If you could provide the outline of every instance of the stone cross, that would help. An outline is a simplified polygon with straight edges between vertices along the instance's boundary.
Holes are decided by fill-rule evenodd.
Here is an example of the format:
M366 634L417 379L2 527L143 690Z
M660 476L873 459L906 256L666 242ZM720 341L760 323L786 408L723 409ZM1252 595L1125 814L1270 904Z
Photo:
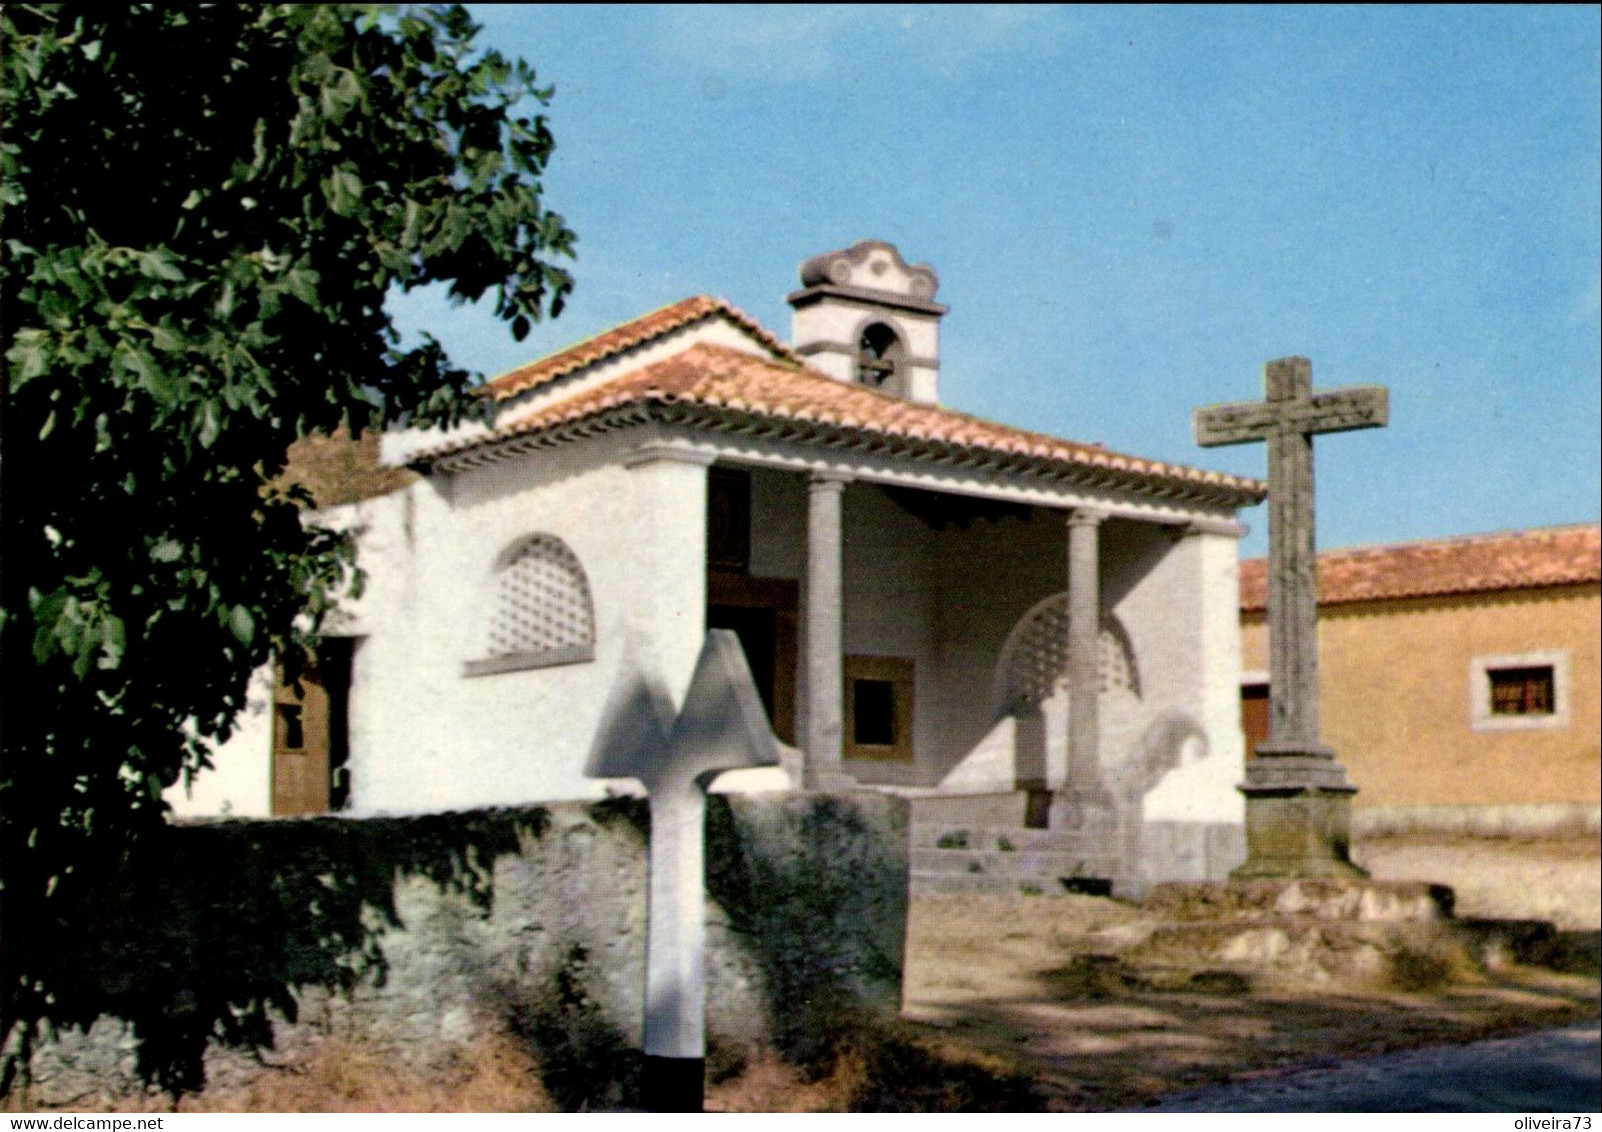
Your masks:
M1268 626L1270 657L1270 735L1246 770L1248 862L1237 875L1352 875L1359 872L1346 859L1350 787L1340 764L1320 739L1317 640L1317 569L1314 530L1313 435L1385 426L1388 419L1388 390L1378 385L1351 386L1313 393L1310 360L1292 356L1267 363L1264 372L1266 400L1204 407L1195 411L1193 421L1196 444L1207 447L1267 440L1269 493Z
M662 710L663 696L624 686L610 705L585 771L589 777L632 777L645 784L650 806L642 1107L655 1112L701 1112L703 1099L705 1055L705 913L704 824L706 787L724 770L780 765L779 750L736 634L726 630L708 631L682 709L670 720Z

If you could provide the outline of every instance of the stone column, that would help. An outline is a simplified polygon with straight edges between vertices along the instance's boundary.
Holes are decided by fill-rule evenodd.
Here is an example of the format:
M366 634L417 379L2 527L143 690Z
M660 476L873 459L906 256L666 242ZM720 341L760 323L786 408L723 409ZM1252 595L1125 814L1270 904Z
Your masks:
M842 773L843 651L842 495L847 481L839 476L816 474L810 478L807 538L805 663L807 699L803 780L807 789L832 789L850 783Z
M1105 799L1099 756L1099 636L1101 619L1099 581L1099 528L1106 515L1091 509L1075 509L1067 519L1068 533L1068 683L1067 792L1070 798L1100 801Z

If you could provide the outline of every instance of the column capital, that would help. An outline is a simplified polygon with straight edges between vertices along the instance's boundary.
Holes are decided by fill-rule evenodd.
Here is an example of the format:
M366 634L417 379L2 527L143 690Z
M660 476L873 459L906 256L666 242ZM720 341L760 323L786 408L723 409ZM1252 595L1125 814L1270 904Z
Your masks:
M1065 521L1069 527L1098 526L1109 518L1108 512L1096 508L1082 507L1076 507L1068 511Z
M652 441L641 445L624 457L625 466L632 469L644 465L662 462L686 464L691 466L708 467L715 462L716 457L713 452L691 448L670 442Z
M814 471L809 474L808 481L810 490L816 492L842 492L853 477L844 474L822 471Z
M1218 535L1238 539L1244 537L1247 532L1246 525L1236 520L1221 518L1202 518L1192 520L1179 526L1177 530L1178 537L1182 538L1200 535Z

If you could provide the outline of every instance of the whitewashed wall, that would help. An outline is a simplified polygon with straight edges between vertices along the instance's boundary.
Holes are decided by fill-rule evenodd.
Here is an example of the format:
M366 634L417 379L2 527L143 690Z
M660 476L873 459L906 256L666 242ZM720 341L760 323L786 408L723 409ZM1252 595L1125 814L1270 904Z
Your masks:
M651 676L677 702L687 685L704 633L706 467L652 447L631 431L429 480L325 516L357 530L369 581L338 630L356 637L350 711L351 810L357 814L402 813L595 797L633 784L590 780L582 772L608 699L622 682ZM929 789L1010 790L1014 780L1014 722L996 699L997 667L1010 632L1037 602L1064 589L1067 533L1060 512L1037 507L1030 516L935 531L867 483L851 484L844 500L845 651L854 654L913 657L916 667L915 765L857 762L846 767L867 783ZM1146 721L1165 711L1193 719L1206 738L1146 801L1147 820L1241 821L1242 742L1239 728L1236 539L1207 533L1179 538L1172 526L1111 520L1102 529L1102 597L1130 635L1141 676L1140 719L1108 718L1103 739L1107 759L1131 749ZM595 607L594 661L469 677L463 666L485 656L497 561L510 546L538 532L562 539L584 568ZM178 814L265 815L271 805L269 675L263 672L240 729L190 791L169 795ZM753 472L752 575L804 581L807 487L801 473ZM1061 761L1065 706L1047 705L1054 750ZM799 665L797 707L805 710L804 665Z
M232 816L237 817L262 817L270 815L271 800L272 684L274 674L271 666L265 666L251 675L246 708L235 722L235 730L228 740L214 747L209 768L195 775L191 783L178 782L164 794L175 815L182 817Z
M351 708L352 811L394 813L601 796L606 785L583 777L583 765L608 696L625 672L653 673L672 696L683 696L699 648L703 622L705 468L673 461L649 460L629 467L617 438L606 438L417 484L392 506L409 514L401 540L379 539L368 569L393 581L362 604L360 620L367 637L357 656ZM485 657L497 559L511 545L536 532L554 535L568 544L586 573L594 605L596 640L594 661L481 676L464 675L464 664Z
M914 661L914 752L927 752L938 740L938 719L923 707L934 698L939 679L934 648L934 590L931 584L934 532L870 485L857 483L847 487L843 509L844 582L843 649L846 655L908 657ZM845 769L863 781L892 783L918 779L918 767L898 762L846 761Z
M1152 716L1167 711L1183 713L1200 727L1205 736L1205 748L1186 750L1188 761L1170 773L1146 799L1145 819L1243 823L1245 802L1236 788L1244 776L1244 751L1239 719L1239 640L1235 537L1215 534L1193 534L1176 541L1135 584L1117 607L1143 656L1146 708Z
M1139 671L1140 701L1102 702L1102 765L1115 771L1122 764L1145 757L1146 730L1155 723L1193 724L1200 736L1181 745L1182 762L1146 800L1146 819L1240 823L1244 807L1235 787L1244 775L1238 696L1239 657L1235 538L1224 534L1183 535L1176 527L1114 520L1100 529L1102 602L1127 633ZM1063 591L1066 577L1066 533L1058 512L1037 510L1029 523L977 524L966 532L948 534L939 551L943 562L942 643L946 684L939 704L944 749L939 756L943 790L975 793L1012 789L1018 728L993 695L983 700L970 691L981 673L993 678L1007 636L1038 600ZM1060 780L1066 740L1066 694L1060 691L1044 707L1050 780Z
M935 785L960 763L968 764L968 780L954 783L954 788L981 791L1014 789L1014 738L1010 717L1004 716L995 695L996 669L1009 634L1021 618L1040 600L1063 589L1066 583L1066 530L1060 513L1037 507L1027 522L1015 517L942 532L938 548L941 679L938 701L930 706L937 715L939 740L931 754L928 785Z

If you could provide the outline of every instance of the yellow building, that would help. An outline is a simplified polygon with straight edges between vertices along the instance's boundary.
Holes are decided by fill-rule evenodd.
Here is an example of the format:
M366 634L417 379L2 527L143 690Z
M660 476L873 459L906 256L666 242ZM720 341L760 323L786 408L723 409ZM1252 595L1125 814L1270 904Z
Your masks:
M1353 803L1360 830L1383 812L1427 807L1475 826L1513 832L1520 825L1588 814L1593 827L1599 801L1599 615L1599 582L1602 578L1599 527L1593 524L1325 552L1319 556L1319 631L1322 732L1360 790ZM1242 562L1243 718L1249 749L1267 733L1266 569L1263 559Z

